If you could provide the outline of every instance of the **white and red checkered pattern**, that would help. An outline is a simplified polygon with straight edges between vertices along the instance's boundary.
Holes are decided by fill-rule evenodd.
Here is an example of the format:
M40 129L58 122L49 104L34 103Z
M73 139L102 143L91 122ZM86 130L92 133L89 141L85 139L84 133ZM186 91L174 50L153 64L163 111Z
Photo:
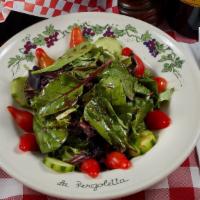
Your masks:
M130 196L118 199L116 200L200 200L200 180L199 165L197 160L197 156L194 150L187 160L176 170L166 178L152 187L146 190ZM0 199L3 200L58 200L58 199L41 194L34 191L26 187L8 175L0 169Z
M117 200L200 200L200 171L197 156L195 149L192 153L181 166L166 178L152 187L146 190L130 196L119 199ZM72 12L95 11L118 12L117 4L117 0L0 0L0 22L3 22L6 18L11 10L22 12L34 15L46 17L50 17L68 13ZM0 168L0 199L3 200L58 200L58 199L41 194L30 189L25 186L8 175L2 170ZM193 42L185 38L179 37L177 38L175 33L170 31L170 35L174 37L179 41L189 42Z
M96 11L100 11L118 13L117 0L0 0L0 22L6 21L5 20L11 10L30 14L42 17L52 17L65 14L67 13L78 12Z

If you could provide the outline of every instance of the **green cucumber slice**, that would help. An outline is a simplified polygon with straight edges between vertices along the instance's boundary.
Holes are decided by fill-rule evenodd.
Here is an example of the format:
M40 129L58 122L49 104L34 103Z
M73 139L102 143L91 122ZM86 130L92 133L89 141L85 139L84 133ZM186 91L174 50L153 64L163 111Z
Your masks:
M118 40L114 38L108 37L102 37L104 38L99 38L95 43L97 47L102 47L104 49L109 51L110 53L115 54L115 53L119 55L121 55L122 50L122 46Z
M61 173L65 173L74 171L75 167L74 165L64 162L54 158L50 157L49 158L48 156L44 158L43 163L49 168L57 172Z
M12 81L10 86L11 94L13 98L20 106L24 107L28 107L28 104L26 99L25 96L24 90L27 79L27 77L19 77L13 80Z

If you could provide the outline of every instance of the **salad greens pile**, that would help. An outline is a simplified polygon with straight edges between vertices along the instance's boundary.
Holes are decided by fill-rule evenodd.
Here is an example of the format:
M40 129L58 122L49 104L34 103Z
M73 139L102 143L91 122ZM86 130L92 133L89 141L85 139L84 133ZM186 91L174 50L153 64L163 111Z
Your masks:
M169 89L162 93L158 93L156 83L150 70L146 68L143 76L139 78L133 75L134 68L136 67L136 63L133 58L120 55L122 46L115 38L101 38L96 43L88 42L84 42L77 46L68 50L51 65L42 69L37 66L30 70L27 77L19 77L13 80L11 86L11 92L14 99L20 106L28 108L33 114L33 130L41 153L49 157L58 159L62 168L49 164L49 160L45 159L44 163L48 166L57 171L65 171L66 167L71 171L78 168L79 164L84 160L91 157L97 159L105 169L103 159L107 153L114 150L122 152L129 158L141 155L147 152L155 145L157 138L153 132L147 129L145 122L145 117L149 111L160 108L163 101L169 101L172 91ZM107 46L108 42L113 44Z

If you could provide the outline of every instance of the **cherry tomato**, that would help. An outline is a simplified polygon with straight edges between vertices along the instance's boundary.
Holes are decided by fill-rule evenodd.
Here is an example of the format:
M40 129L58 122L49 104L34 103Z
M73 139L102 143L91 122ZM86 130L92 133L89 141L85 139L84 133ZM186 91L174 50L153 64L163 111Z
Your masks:
M171 120L167 114L159 110L156 110L149 112L146 117L145 120L146 124L148 129L153 130L157 130L165 128L169 126L171 122Z
M123 153L115 151L114 151L110 153L106 156L106 158L105 162L107 167L110 169L128 169L131 165L131 163Z
M145 70L145 66L141 59L135 54L134 53L134 58L136 62L136 66L133 73L134 73L135 76L139 78L143 77Z
M157 85L158 93L164 92L165 91L167 87L167 83L166 79L165 79L162 77L154 77L155 82L156 80Z
M7 108L8 110L11 114L17 125L22 129L27 132L32 132L33 128L33 115L29 112L22 110L16 108L12 106L8 106Z
M32 133L27 133L23 134L20 138L19 147L19 149L26 152L27 151L36 151L38 150L38 146L35 135Z
M125 56L129 56L133 55L133 52L130 48L126 47L122 49L122 55Z
M85 40L84 38L81 30L79 26L78 28L77 26L73 28L71 32L70 45L69 44L70 48L72 48L76 46L85 41Z
M92 177L93 178L97 177L99 174L100 170L100 166L98 162L94 159L88 159L84 161L83 162L80 167L80 170L85 173Z
M47 53L41 48L37 48L35 53L37 58L39 67L41 68L45 68L53 64L55 61L47 55Z

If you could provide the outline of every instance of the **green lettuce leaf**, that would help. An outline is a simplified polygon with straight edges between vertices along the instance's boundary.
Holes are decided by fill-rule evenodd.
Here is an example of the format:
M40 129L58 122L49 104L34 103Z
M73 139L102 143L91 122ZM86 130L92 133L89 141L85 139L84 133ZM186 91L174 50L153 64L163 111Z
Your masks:
M135 106L136 110L137 110L133 121L132 122L132 130L133 134L138 134L145 129L146 129L144 122L144 119L149 111L151 111L153 107L153 104L151 100L147 100L140 98L136 98L135 101Z
M96 129L99 134L110 144L113 145L118 148L124 150L126 149L127 141L127 127L123 124L122 120L118 117L113 109L113 108L109 102L106 98L98 97L97 98L93 98L85 107L84 112L84 119L88 122L89 122L92 127Z
M170 100L172 95L174 91L174 88L169 88L171 89L168 89L163 92L159 94L159 102L161 103L162 102L169 101Z
M130 74L129 73L127 69L123 67L119 61L117 60L114 61L110 67L106 70L104 72L102 76L103 77L109 76L111 77L115 77L115 78L120 80L124 90L125 95L131 100L133 100L134 96L134 86L136 79Z
M48 153L56 150L61 147L62 144L66 141L68 134L67 129L63 127L48 127L48 121L44 118L41 117L37 115L34 116L33 125L33 129L36 136L37 142L42 153Z
M32 74L39 74L41 73L55 71L60 69L66 65L70 63L80 57L89 52L95 46L91 43L89 42L85 42L73 48L68 49L64 55L60 57L51 65L46 68L41 69L36 71L33 71Z
M77 148L74 148L70 146L65 146L67 145L63 146L59 149L57 153L58 153L57 157L61 159L62 161L66 162L70 162L75 155L77 155L81 154L81 150Z
M77 103L78 97L82 94L83 88L83 87L78 80L66 74L62 74L58 78L51 82L42 90L38 96L34 97L31 103L33 108L42 116L48 116L67 109L67 108L71 107Z
M108 76L106 77L101 79L101 80L97 86L96 84L95 93L96 91L96 96L101 97L107 98L108 100L113 106L122 105L126 104L126 95L125 95L123 87L121 82L119 78L114 76Z
M81 82L79 81L73 77L68 75L69 74L65 73L63 74L62 74L56 79L47 84L39 94L40 95L35 96L31 102L32 107L36 109L41 108L39 107L43 106L64 94L68 92L75 87Z

